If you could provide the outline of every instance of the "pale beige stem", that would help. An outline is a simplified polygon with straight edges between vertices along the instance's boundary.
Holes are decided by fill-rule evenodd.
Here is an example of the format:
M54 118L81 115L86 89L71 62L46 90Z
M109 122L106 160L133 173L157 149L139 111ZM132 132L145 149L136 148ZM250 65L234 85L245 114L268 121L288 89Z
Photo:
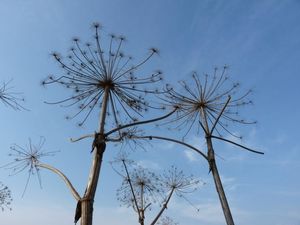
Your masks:
M161 209L155 218L150 225L155 225L156 223L163 213L167 208L169 202L174 192L175 188L172 188L172 189L166 201L163 205Z
M38 162L37 166L43 168L47 169L53 172L61 177L66 184L67 186L70 190L74 198L78 201L82 198L80 196L68 178L59 170L47 164L39 163Z
M102 161L103 156L106 146L104 138L104 132L105 120L107 112L107 107L109 99L109 87L106 87L104 91L102 105L102 109L100 114L99 131L100 139L98 140L96 136L94 141L96 141L93 152L94 152L92 164L89 175L88 182L84 196L84 200L81 203L81 225L92 225L93 213L93 207L94 199L98 183Z
M132 138L137 139L151 139L149 140L154 139L163 140L179 144L191 149L192 150L196 152L206 159L208 162L208 159L206 155L198 149L191 145L186 143L185 142L170 138L166 137L158 136L148 135L146 136L132 136Z
M218 193L219 199L220 200L224 216L225 216L226 221L227 225L234 225L233 217L232 216L228 202L226 197L225 192L223 188L222 182L218 172L217 166L215 160L213 148L211 140L211 138L207 138L207 142L208 152L210 152L209 157L210 170L211 170L213 177L217 193Z
M113 129L113 130L110 131L106 133L105 134L106 137L113 133L126 128L129 127L136 126L140 125L145 124L156 122L160 120L162 120L170 116L177 111L177 108L175 108L175 109L167 114L160 117L155 118L153 119L141 121L135 122L128 124L123 125Z
M222 182L219 175L215 160L215 155L212 143L211 136L213 130L210 130L207 119L207 115L205 110L202 107L201 112L201 118L204 123L204 130L206 134L207 154L210 170L212 173L217 193L218 193L219 198L225 218L226 222L227 225L234 225L234 223L233 219L227 199L223 188ZM229 98L219 115L217 118L218 121L221 115L224 111L230 100L230 96ZM217 125L215 124L214 124L212 128L213 128Z

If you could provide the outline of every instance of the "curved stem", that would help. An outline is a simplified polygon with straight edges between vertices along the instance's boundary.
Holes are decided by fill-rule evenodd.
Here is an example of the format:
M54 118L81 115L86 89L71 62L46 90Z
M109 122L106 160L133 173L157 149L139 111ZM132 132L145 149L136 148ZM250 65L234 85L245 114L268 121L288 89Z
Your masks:
M259 154L263 154L265 153L260 151L254 150L252 149L237 143L227 139L221 137L215 136L212 135L211 138L213 138L221 140L232 144L242 148L248 151Z
M90 171L87 185L86 190L84 197L86 200L81 202L81 225L92 225L93 221L93 207L94 199L98 183L103 156L106 146L105 141L103 136L105 124L105 120L107 111L107 107L109 99L109 87L106 87L104 91L102 106L100 117L99 128L99 134L95 135L95 139L92 147L94 152L92 164Z
M78 201L82 198L80 196L68 178L59 170L47 164L40 163L36 165L39 167L44 168L49 170L60 176L66 184L67 186L70 190L74 198Z
M177 108L174 109L174 110L167 114L163 116L148 120L136 122L128 124L121 126L118 127L106 133L105 134L106 138L109 135L122 129L124 129L128 127L144 124L155 122L166 118L170 116L175 112L177 111Z
M198 153L208 161L208 157L202 152L193 146L184 142L174 139L166 137L156 136L134 136L131 138L150 139L156 139L163 140L179 144L187 147L197 152Z
M167 208L169 202L173 194L175 189L173 187L166 201L163 205L161 209L155 218L150 225L155 225L157 221L163 213Z
M76 138L70 138L69 141L72 142L76 142L81 140L87 138L95 137L95 134L86 134L88 135L84 135L80 137Z

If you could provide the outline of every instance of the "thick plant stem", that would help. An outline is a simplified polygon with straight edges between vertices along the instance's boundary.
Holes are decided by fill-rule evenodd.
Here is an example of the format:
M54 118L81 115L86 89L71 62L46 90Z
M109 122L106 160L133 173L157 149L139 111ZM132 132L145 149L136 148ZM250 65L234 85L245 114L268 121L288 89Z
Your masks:
M222 182L220 178L215 160L215 156L211 139L212 138L208 137L206 139L208 151L208 155L210 170L212 173L215 185L219 198L226 221L226 224L229 225L234 225L233 217L232 216L228 202L223 188Z
M93 216L93 201L91 200L84 200L82 201L81 202L81 214L82 212L81 221L81 225L85 225L89 224L90 225L92 224Z
M104 136L104 128L107 109L109 98L109 87L106 87L104 91L102 106L101 115L100 113L99 133L95 137L93 145L93 150L94 154L93 156L93 160L89 176L88 182L84 196L81 200L81 225L92 225L93 213L93 207L94 199L97 188L103 156L106 146Z
M212 173L217 193L218 193L219 198L225 218L226 222L227 225L234 225L234 223L233 219L227 199L223 188L222 182L219 175L215 159L215 155L212 142L212 133L215 126L217 122L230 100L230 96L229 98L221 112L212 128L213 129L210 129L208 124L206 111L202 109L201 112L201 117L204 124L200 126L202 126L206 135L207 152L207 156L209 164L209 169Z
M103 154L105 150L105 144L104 142L102 146L100 145L95 147L94 158L91 172L90 173L90 177L89 182L90 186L87 186L86 192L83 197L81 201L81 225L92 225L93 211L93 207L94 199L98 182L102 163Z
M163 213L167 208L169 202L173 194L175 189L173 187L166 201L163 205L161 209L155 218L150 225L155 225L156 223Z
M141 204L140 217L139 215L140 220L139 218L140 225L144 225L145 218L145 214L144 210L145 212L144 201L144 195L143 197L144 191L144 186L142 183L140 193Z

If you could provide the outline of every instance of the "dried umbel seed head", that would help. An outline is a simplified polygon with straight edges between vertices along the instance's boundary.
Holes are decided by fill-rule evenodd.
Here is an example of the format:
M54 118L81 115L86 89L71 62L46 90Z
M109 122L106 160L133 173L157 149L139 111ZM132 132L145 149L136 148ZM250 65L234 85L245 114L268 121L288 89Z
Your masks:
M136 208L136 203L140 209L142 209L151 203L156 202L158 197L162 190L162 185L160 181L158 176L154 173L147 170L141 167L136 167L131 170L128 170L128 174L125 176L121 187L117 191L117 196L119 201L124 205ZM134 192L134 197L133 195Z
M164 186L167 190L171 190L174 189L175 193L179 195L186 193L191 193L195 191L204 183L200 181L200 180L193 177L193 175L188 175L190 176L185 175L183 171L174 166L173 166L163 174L161 179L163 182Z
M161 219L160 220L157 224L160 225L180 225L176 222L173 222L175 221L171 219L171 218L167 216L165 217L164 217Z
M253 124L254 122L244 120L240 118L238 111L239 107L252 104L252 101L248 99L251 92L251 89L241 94L238 93L239 87L239 83L231 83L227 75L228 66L224 66L220 72L218 68L215 68L213 76L206 75L202 77L195 73L192 76L192 81L191 85L184 81L180 82L182 90L178 91L169 88L165 99L166 105L176 107L177 109L177 117L169 121L176 123L176 128L186 130L185 137L195 124L199 131L198 127L203 124L207 133L213 127L216 120L217 122L215 129L221 137L223 132L227 132L234 136L235 136L228 128L229 123ZM227 102L230 97L230 100L227 104Z
M11 210L11 205L12 199L11 192L8 187L4 185L4 184L0 182L0 207L3 212L6 208L7 209Z
M20 93L13 91L13 88L10 84L12 80L11 80L7 82L2 82L4 83L0 84L0 102L1 102L6 106L7 106L15 110L18 110L25 109L21 104L20 102L24 102L24 99L25 98L21 97L21 93Z
M116 127L123 122L125 118L134 119L136 115L141 115L142 112L153 106L146 100L146 94L158 94L162 92L155 89L156 83L162 81L162 72L158 71L142 76L136 74L143 65L159 51L155 48L151 48L147 56L135 64L131 57L125 55L122 50L125 39L123 36L111 35L109 37L108 47L102 47L102 35L100 39L100 30L101 26L96 22L93 26L95 33L95 38L93 43L82 44L77 37L73 39L74 47L71 48L68 56L64 58L57 53L52 53L53 57L61 67L64 73L58 77L51 76L42 81L42 85L58 84L73 91L73 94L61 101L53 102L53 104L61 104L65 106L70 106L79 105L78 111L68 118L73 118L84 112L86 113L80 123L82 125L86 120L94 109L99 109L104 98L108 98L108 115L110 115L112 121L105 124L112 124Z
M11 174L9 175L15 175L27 170L28 174L27 180L26 183L23 194L21 195L24 195L28 185L31 175L37 175L40 186L41 186L41 181L39 165L41 157L53 156L57 151L51 151L47 152L42 150L43 147L45 142L45 138L40 136L40 140L37 144L33 144L31 140L32 139L29 139L29 143L27 146L23 147L19 146L20 145L15 144L11 146L11 153L8 155L13 158L12 162L9 163L1 167L7 169L11 170Z

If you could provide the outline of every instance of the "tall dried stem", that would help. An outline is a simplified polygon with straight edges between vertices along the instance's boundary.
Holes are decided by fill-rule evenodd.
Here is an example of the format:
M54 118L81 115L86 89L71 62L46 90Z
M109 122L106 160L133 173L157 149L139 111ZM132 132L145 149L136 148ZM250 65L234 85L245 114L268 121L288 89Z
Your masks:
M127 206L132 207L138 216L138 221L140 225L144 225L147 224L145 218L146 214L149 210L156 211L150 208L154 208L156 202L161 203L157 211L152 219L150 219L149 225L153 225L157 224L168 207L171 199L174 195L186 199L184 195L196 191L199 187L200 181L192 176L186 176L182 171L177 169L177 167L173 166L167 171L160 176L158 176L144 168L140 167L136 168L133 164L133 161L129 160L122 154L121 157L115 161L122 164L123 172L118 171L112 164L114 170L123 177L123 182L121 188L119 188L117 194L120 201ZM128 168L128 164L131 164L131 169Z
M243 149L255 153L262 154L264 153L252 149L223 137L224 133L228 134L236 138L241 138L228 129L228 123L251 124L256 123L239 118L238 108L252 103L252 101L247 99L251 91L247 91L237 97L239 83L228 84L227 66L224 66L222 71L219 74L217 67L211 77L206 74L202 80L195 72L193 75L193 86L189 86L184 80L180 83L184 91L177 91L173 89L170 89L166 96L165 102L169 105L178 107L177 116L170 121L164 123L164 124L175 123L176 129L185 130L183 138L197 126L197 134L202 129L205 136L207 150L207 154L205 156L202 152L198 152L205 158L206 158L209 165L209 171L212 173L216 189L220 200L227 225L234 225L233 219L217 167L215 157L215 153L212 139L216 139L230 143ZM170 138L164 138L160 137L156 139L168 140ZM177 143L183 143L178 141L177 141ZM215 135L212 133L218 133Z
M74 46L70 50L66 58L55 52L52 54L55 61L61 66L64 73L56 77L51 75L42 82L42 85L46 85L57 84L73 91L72 95L55 102L45 102L49 104L59 104L65 106L74 106L78 105L78 111L67 118L72 119L86 112L79 125L83 125L95 109L101 108L100 117L98 122L99 126L97 132L93 135L85 135L85 137L94 137L92 148L93 156L87 184L85 192L82 198L78 201L75 216L75 224L81 217L81 225L92 225L93 209L94 200L98 184L103 156L106 148L106 143L109 135L113 133L118 133L117 139L122 141L121 128L134 126L138 124L143 124L152 122L151 120L138 122L136 116L143 116L143 113L149 109L162 109L161 107L151 103L145 98L150 94L155 95L165 93L154 86L162 80L162 73L159 71L152 72L145 76L138 76L134 74L159 51L152 47L145 58L134 64L132 58L126 55L121 51L125 40L123 36L110 35L108 49L103 48L102 43L101 25L95 22L93 26L95 33L94 40L94 44L90 43L82 44L78 38L73 39ZM110 133L104 133L111 129Z

